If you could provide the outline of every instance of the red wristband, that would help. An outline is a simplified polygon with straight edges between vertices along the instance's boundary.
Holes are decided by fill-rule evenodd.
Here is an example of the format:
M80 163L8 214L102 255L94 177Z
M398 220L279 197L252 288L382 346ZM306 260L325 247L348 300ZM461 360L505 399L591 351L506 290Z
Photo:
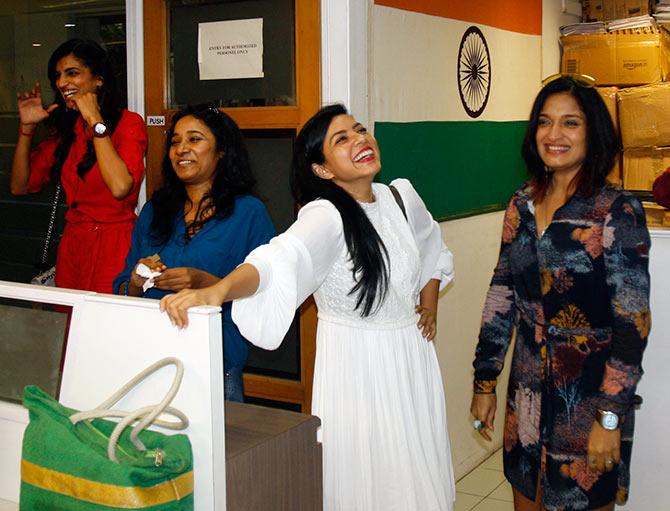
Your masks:
M34 136L34 132L29 133L25 132L19 127L19 134L25 136L30 137Z

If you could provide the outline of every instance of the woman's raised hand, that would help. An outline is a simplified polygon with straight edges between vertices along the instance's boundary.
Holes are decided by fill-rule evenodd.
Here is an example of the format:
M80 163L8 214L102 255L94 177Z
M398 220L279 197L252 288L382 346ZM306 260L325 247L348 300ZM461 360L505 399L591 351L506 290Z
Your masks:
M33 129L39 123L48 118L50 113L60 105L55 103L45 109L42 103L41 92L41 88L39 82L37 82L31 91L21 93L17 93L17 99L20 121L22 129Z
M91 127L98 122L103 122L96 93L91 92L86 92L82 93L78 93L72 96L72 98L84 120Z

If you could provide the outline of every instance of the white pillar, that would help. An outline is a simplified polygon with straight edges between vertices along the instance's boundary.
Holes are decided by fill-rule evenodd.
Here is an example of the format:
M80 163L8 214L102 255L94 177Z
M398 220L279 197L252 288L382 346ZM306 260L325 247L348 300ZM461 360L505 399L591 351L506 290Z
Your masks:
M357 120L365 125L369 125L368 78L368 18L371 5L370 0L321 0L321 22L322 32L321 36L322 104L342 102Z

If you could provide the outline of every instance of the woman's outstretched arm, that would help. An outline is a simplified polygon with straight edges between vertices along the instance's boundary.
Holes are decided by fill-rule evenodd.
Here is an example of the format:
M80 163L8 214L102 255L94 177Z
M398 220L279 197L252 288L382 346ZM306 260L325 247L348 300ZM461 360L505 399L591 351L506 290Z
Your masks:
M187 310L192 307L203 305L220 305L228 301L253 295L259 287L260 277L257 269L252 264L244 263L213 286L199 289L184 289L178 293L165 296L160 302L160 309L168 314L173 324L179 328L185 328L188 324L188 317Z

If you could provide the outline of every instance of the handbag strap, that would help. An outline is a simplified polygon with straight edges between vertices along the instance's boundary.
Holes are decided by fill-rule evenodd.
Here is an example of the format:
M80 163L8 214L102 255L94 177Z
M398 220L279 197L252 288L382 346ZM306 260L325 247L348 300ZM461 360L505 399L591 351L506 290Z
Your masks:
M93 418L112 417L123 417L112 432L108 445L108 456L111 461L118 463L118 459L116 455L116 447L120 436L127 427L139 419L139 423L132 429L130 440L138 450L145 452L146 448L138 437L139 433L151 425L155 424L172 429L185 429L188 425L188 418L180 411L169 406L176 394L183 378L184 369L181 361L174 357L166 357L156 362L140 372L105 401L92 410L75 413L69 418L74 425L80 421ZM176 369L175 377L171 386L165 396L159 403L141 408L131 412L124 412L111 409L112 406L150 375L168 365L174 365ZM170 413L178 418L180 422L170 422L159 420L158 417L164 413Z
M51 209L49 222L48 227L46 233L44 245L42 255L40 262L40 268L44 269L46 262L49 248L51 243L55 221L55 219L57 212L61 189L61 185L59 182L55 191Z
M389 185L389 188L393 195L395 200L402 212L406 220L408 219L404 203L402 198L399 192L395 186L393 185Z

